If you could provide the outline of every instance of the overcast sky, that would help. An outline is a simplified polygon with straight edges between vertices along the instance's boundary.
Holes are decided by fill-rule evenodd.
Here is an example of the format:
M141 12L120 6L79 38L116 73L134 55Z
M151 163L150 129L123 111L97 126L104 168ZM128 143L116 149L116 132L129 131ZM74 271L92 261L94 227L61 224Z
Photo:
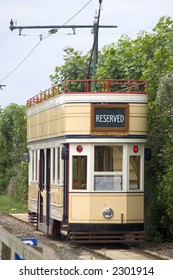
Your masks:
M90 29L76 29L76 35L72 35L73 33L71 29L60 29L56 34L49 36L49 29L23 29L20 37L19 30L9 31L11 17L17 26L29 26L34 25L38 26L49 25L63 25L68 21L67 25L92 25L95 13L99 6L99 0L22 0L0 0L0 85L7 85L0 92L0 106L3 108L13 103L20 105L26 105L26 100L39 93L40 90L45 90L51 87L50 74L54 74L55 67L63 65L63 49L68 46L81 51L85 54L91 49L93 41L93 36ZM99 49L113 42L116 43L123 33L135 38L137 33L143 30L148 32L152 32L152 28L156 25L161 16L169 16L173 19L173 0L102 0L102 6L100 18L100 25L117 25L119 28L99 29ZM39 41L41 33L43 40Z

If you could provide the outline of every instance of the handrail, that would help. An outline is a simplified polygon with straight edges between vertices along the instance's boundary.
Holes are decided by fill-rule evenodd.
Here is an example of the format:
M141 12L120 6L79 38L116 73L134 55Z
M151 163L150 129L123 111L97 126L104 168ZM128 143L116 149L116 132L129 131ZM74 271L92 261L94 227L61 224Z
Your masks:
M0 240L8 247L14 251L12 252L19 254L22 259L27 260L44 260L46 259L43 254L38 251L30 246L27 245L19 239L4 228L0 225Z
M120 94L148 94L148 82L143 80L127 80L105 79L91 79L93 80L87 79L89 80L66 80L59 84L42 92L27 100L27 105L26 103L27 108L31 107L51 98L58 95L63 93L66 94L74 94L78 93L83 94L93 93Z

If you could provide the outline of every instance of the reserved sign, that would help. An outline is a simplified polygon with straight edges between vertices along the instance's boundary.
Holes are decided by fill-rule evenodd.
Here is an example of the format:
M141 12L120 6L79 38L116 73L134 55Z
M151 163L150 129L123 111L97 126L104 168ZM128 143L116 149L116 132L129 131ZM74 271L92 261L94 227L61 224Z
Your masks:
M128 129L128 105L124 104L121 105L119 104L110 105L106 104L92 104L91 116L92 124L92 131L116 131L114 130L121 131L127 131Z

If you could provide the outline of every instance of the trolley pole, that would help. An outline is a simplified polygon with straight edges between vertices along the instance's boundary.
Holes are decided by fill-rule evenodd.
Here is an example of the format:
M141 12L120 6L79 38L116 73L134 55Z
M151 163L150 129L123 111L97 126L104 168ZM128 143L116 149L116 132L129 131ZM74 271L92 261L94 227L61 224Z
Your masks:
M98 16L96 15L95 14L93 24L94 28L93 26L94 39L94 43L93 56L93 75L95 74L96 66L98 62Z

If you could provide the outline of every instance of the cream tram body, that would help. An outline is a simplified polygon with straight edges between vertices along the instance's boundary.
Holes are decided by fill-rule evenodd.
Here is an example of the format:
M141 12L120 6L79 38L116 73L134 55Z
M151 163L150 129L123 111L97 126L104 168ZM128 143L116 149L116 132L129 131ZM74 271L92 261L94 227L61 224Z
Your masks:
M64 88L52 93L41 95L44 100L40 99L40 95L29 100L27 114L27 139L29 155L29 184L28 207L30 213L36 213L38 218L38 229L53 235L63 234L67 235L71 232L128 231L142 231L144 227L144 149L147 133L147 107L148 99L146 82L138 81L122 81L123 86L129 86L129 90L118 90L113 87L118 81L107 81L95 81L94 84L102 84L101 89L92 91L91 86L87 86L88 81L82 81L86 89L80 92L68 90ZM144 85L146 90L136 90L136 85ZM74 81L68 81L70 85Z

